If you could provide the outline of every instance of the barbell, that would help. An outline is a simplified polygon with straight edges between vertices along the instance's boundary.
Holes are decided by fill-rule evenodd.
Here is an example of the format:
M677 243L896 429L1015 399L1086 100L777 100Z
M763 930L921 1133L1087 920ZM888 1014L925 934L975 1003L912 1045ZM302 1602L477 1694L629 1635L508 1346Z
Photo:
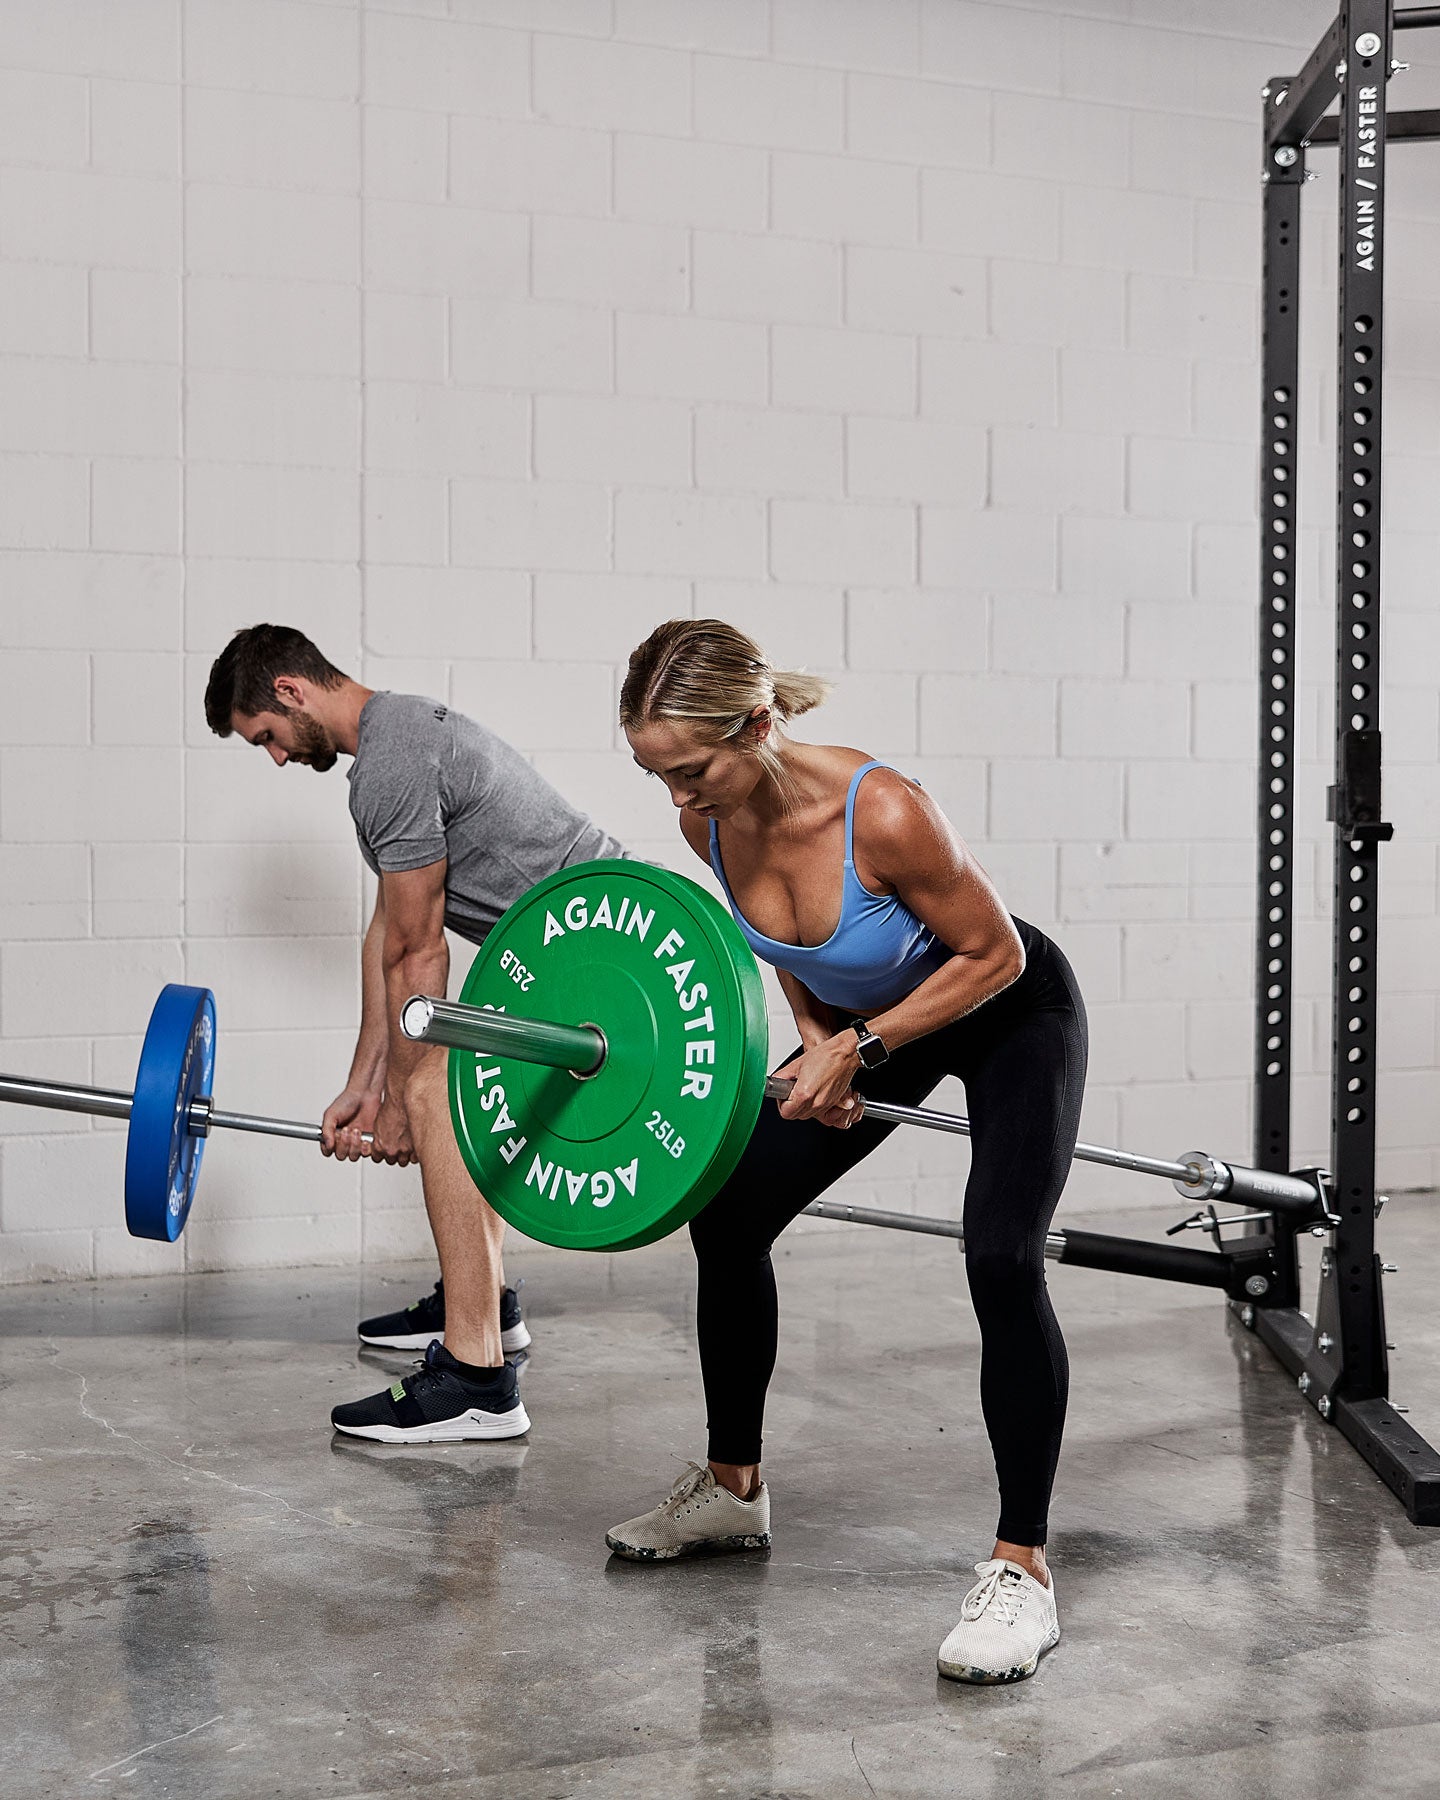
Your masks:
M792 1084L767 1074L763 991L753 957L729 913L694 881L632 860L572 866L541 882L512 906L487 937L455 1002L417 994L402 1006L401 1030L412 1039L448 1046L451 1119L463 1158L479 1188L500 1214L532 1238L572 1248L615 1250L652 1242L692 1219L734 1170L766 1097L784 1101ZM1187 1199L1227 1199L1313 1219L1324 1215L1323 1195L1307 1178L1228 1164L1199 1151L1166 1161L1103 1146L1077 1144L1074 1158L1168 1179ZM970 1135L965 1116L861 1097L861 1118Z
M401 1029L413 1039L447 1046L450 1111L459 1149L472 1178L495 1210L529 1236L565 1247L604 1251L635 1247L663 1237L695 1216L736 1167L767 1097L783 1101L792 1084L768 1074L764 991L753 956L728 911L694 881L639 861L575 864L537 884L507 911L480 947L457 1002L417 994L402 1007ZM210 990L170 984L160 992L146 1032L133 1093L0 1074L0 1100L128 1120L124 1211L131 1234L171 1242L180 1236L193 1203L206 1137L217 1127L318 1142L319 1125L218 1109L210 1095L215 1059L216 1007ZM1193 1151L1172 1162L1081 1143L1074 1158L1168 1179L1189 1199L1227 1198L1310 1220L1326 1217L1323 1195L1304 1177L1245 1168ZM969 1135L965 1116L861 1097L860 1118Z
M222 1128L319 1142L320 1125L216 1108L210 1094L215 1058L217 1009L210 989L168 983L158 996L145 1032L133 1092L0 1074L0 1100L129 1121L126 1144L124 1195L126 1225L133 1236L175 1242L185 1227L198 1182L205 1141L212 1129Z

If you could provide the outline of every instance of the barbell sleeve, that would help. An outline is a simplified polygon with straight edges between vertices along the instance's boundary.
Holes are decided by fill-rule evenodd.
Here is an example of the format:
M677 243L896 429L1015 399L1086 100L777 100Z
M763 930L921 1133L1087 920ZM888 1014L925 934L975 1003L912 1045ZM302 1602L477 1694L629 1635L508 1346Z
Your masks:
M582 1077L597 1073L605 1061L607 1050L604 1034L595 1025L566 1025L417 994L405 1001L400 1014L401 1031L410 1039L560 1068Z
M130 1116L133 1096L130 1092L39 1080L11 1075L0 1075L0 1100L57 1110L85 1113L103 1117L126 1119Z
M0 1101L117 1119L130 1119L134 1096L129 1092L76 1084L67 1084L11 1075L0 1075ZM191 1135L204 1137L214 1128L232 1129L274 1136L318 1142L321 1136L321 1125L246 1113L225 1112L216 1108L208 1098L200 1097L190 1103L188 1122ZM373 1134L363 1133L362 1142L373 1143Z

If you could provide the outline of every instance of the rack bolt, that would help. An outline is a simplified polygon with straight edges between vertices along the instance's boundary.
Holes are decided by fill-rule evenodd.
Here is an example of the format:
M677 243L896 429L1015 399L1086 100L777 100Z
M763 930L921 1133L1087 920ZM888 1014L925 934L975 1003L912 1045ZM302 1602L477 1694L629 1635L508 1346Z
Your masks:
M1328 1249L1322 1253L1319 1272L1322 1277L1329 1277L1332 1267L1332 1255Z
M1342 59L1336 64L1334 72L1337 81L1343 80L1346 75L1348 66L1345 60Z
M1404 1405L1391 1401L1392 1409L1398 1413L1403 1414L1408 1413L1409 1409L1408 1405Z
M1322 1395L1317 1402L1317 1408L1321 1417L1328 1420L1331 1416L1332 1404L1329 1395Z
M1385 1343L1385 1349L1388 1351L1393 1351L1397 1347L1394 1341L1387 1341Z
M1301 1394L1308 1394L1311 1384L1311 1379L1308 1372L1303 1372L1299 1375L1297 1384Z
M1386 1274L1393 1274L1398 1272L1398 1265L1391 1263L1382 1263L1382 1272Z
M1404 72L1410 68L1409 62L1392 59L1391 66L1391 73Z
M1243 1326L1247 1329L1253 1330L1256 1316L1256 1310L1252 1305L1246 1304L1240 1310L1240 1319Z
M1245 1292L1255 1298L1261 1297L1268 1292L1270 1284L1269 1279L1262 1275L1254 1275L1246 1279Z
M1322 1353L1328 1352L1333 1346L1334 1340L1330 1334L1321 1331L1317 1340L1318 1347Z
M1382 40L1378 34L1367 31L1359 35L1355 42L1355 52L1362 57L1374 56L1381 47Z
M1275 150L1273 159L1277 166L1288 168L1294 166L1298 159L1299 152L1292 146L1282 145Z
M1387 1194L1377 1194L1375 1198L1375 1216L1378 1218L1384 1207L1388 1203L1389 1197Z
M1310 1236L1317 1238L1323 1238L1327 1232L1327 1227L1320 1225L1315 1225L1310 1228Z

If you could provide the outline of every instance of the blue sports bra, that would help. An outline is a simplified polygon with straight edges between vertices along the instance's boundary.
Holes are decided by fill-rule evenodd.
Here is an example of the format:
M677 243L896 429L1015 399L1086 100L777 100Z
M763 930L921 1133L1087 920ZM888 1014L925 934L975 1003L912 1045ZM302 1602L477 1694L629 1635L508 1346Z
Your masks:
M892 766L872 760L854 771L847 791L842 902L838 925L829 939L815 947L772 940L755 930L741 913L725 875L715 820L710 820L709 857L739 927L756 956L795 975L820 1000L844 1012L868 1016L900 1001L954 954L895 894L875 894L863 885L855 870L853 856L853 820L855 800L860 781L871 769Z

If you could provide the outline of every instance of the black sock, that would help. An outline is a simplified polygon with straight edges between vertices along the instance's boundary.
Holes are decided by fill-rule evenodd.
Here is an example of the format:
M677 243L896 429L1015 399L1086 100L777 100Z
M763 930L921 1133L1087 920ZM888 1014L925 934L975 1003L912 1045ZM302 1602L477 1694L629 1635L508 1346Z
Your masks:
M506 1366L503 1362L498 1367L489 1367L467 1364L452 1356L453 1371L466 1381L478 1385L491 1385L502 1376Z

